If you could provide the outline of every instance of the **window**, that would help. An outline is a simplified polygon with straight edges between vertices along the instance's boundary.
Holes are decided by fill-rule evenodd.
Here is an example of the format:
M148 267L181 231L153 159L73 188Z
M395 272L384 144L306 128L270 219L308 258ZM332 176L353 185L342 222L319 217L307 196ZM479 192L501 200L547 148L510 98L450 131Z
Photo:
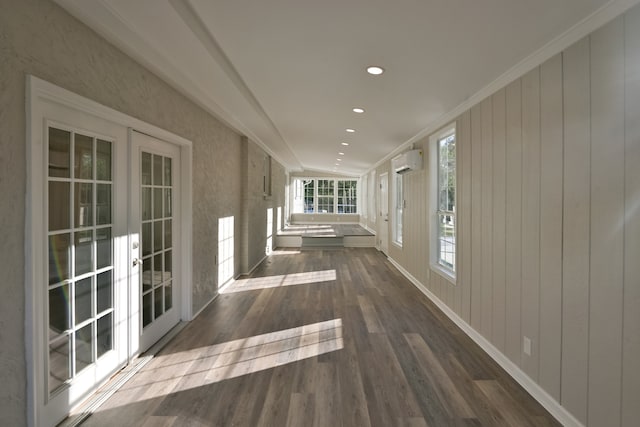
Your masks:
M368 203L368 209L370 213L371 221L374 224L377 220L377 202L376 197L377 199L376 192L376 170L371 170L368 182L369 185L367 201Z
M294 178L292 182L293 190L293 213L325 213L354 214L358 213L358 198L357 196L358 180L354 179L303 178Z
M357 209L357 200L356 196L357 188L357 180L337 180L338 188L338 213L356 213Z
M432 266L442 271L451 277L455 279L456 263L456 162L455 127L451 127L431 138L432 176L432 195L433 217L432 232L435 237L433 251Z
M218 266L218 288L222 287L227 282L233 278L234 274L234 216L227 217L218 219L218 257L219 261Z
M271 179L272 159L270 155L265 155L263 159L263 196L272 196Z
M334 201L335 181L327 179L321 179L317 180L318 184L317 199L317 212L322 213L334 213Z
M396 173L393 174L394 184L394 204L393 227L393 234L394 242L402 247L403 237L403 211L404 205L403 182L403 175Z

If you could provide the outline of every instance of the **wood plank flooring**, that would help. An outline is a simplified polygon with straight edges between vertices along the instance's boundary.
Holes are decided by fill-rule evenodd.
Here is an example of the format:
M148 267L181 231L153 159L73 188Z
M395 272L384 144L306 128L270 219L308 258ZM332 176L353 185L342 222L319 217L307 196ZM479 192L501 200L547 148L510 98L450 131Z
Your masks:
M345 248L329 250L277 251L236 289L232 286L222 294L93 415L86 420L85 426L349 426L550 426L559 425L549 414L391 265L383 255L374 249ZM274 285L274 276L283 286ZM335 274L315 274L334 270Z

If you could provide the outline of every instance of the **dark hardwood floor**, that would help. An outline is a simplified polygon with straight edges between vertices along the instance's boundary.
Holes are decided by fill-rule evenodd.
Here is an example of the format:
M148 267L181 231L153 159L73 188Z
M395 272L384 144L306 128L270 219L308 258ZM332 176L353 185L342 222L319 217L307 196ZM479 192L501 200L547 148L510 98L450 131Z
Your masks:
M558 424L548 413L408 281L376 249L335 249L331 250L276 251L246 280L238 281L224 292L91 417L83 424L89 426L382 426L549 426Z

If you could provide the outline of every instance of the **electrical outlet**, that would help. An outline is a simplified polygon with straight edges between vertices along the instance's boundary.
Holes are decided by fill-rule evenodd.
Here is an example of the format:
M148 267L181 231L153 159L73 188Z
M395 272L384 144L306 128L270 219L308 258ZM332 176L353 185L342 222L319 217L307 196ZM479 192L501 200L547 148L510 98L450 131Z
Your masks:
M531 354L531 339L525 336L524 335L523 344L523 352L528 356L532 355Z

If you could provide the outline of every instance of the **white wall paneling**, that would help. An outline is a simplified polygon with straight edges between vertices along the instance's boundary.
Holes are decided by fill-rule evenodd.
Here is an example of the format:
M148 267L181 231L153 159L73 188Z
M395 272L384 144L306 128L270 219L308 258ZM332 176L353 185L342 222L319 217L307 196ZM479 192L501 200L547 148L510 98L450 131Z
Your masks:
M560 399L561 357L561 330L558 326L562 321L562 221L563 183L562 170L563 166L562 77L562 55L556 55L541 66L540 84L541 118L541 135L540 216L540 287L539 384L558 401Z
M456 286L434 273L427 278L419 261L424 261L423 245L431 239L425 227L429 218L419 210L408 208L405 213L405 252L392 254L393 261L450 315L466 325L502 366L516 366L517 372L509 371L565 424L635 426L640 416L640 264L640 171L640 13L639 5L530 71L457 117L457 206L458 210ZM417 181L409 177L407 188L412 197L429 196L428 180L424 177ZM524 336L531 340L531 355L524 353Z
M591 35L591 222L590 287L591 302L589 312L588 423L592 425L619 425L621 393L622 309L624 243L624 152L624 35L623 18L619 17Z
M625 16L625 149L624 157L625 183L624 273L623 317L622 380L622 426L627 427L635 425L640 419L640 406L637 401L640 394L640 334L637 327L640 323L640 255L640 167L640 119L640 38L640 8L636 7Z
M591 155L589 111L590 99L589 39L585 38L563 52L563 108L564 112L563 205L563 239L562 320L561 403L582 422L586 424L587 412L587 378L589 286L590 159Z
M481 265L480 290L481 297L480 320L480 331L482 335L490 339L492 335L493 305L493 254L492 250L493 242L492 236L493 224L492 216L493 212L492 196L493 192L493 146L491 142L493 138L493 114L492 97L488 97L481 104L481 138L482 142L481 151L481 207L481 228L480 235L482 248L480 258Z
M519 366L520 362L522 344L521 327L521 258L522 188L521 184L522 158L522 146L521 83L519 79L506 87L507 131L506 154L506 209L508 213L506 220L506 316L506 356Z
M502 89L493 96L493 154L492 163L493 167L492 186L492 198L493 202L492 213L492 251L492 275L493 291L492 314L492 336L494 344L501 352L505 352L506 332L506 205L506 90Z

